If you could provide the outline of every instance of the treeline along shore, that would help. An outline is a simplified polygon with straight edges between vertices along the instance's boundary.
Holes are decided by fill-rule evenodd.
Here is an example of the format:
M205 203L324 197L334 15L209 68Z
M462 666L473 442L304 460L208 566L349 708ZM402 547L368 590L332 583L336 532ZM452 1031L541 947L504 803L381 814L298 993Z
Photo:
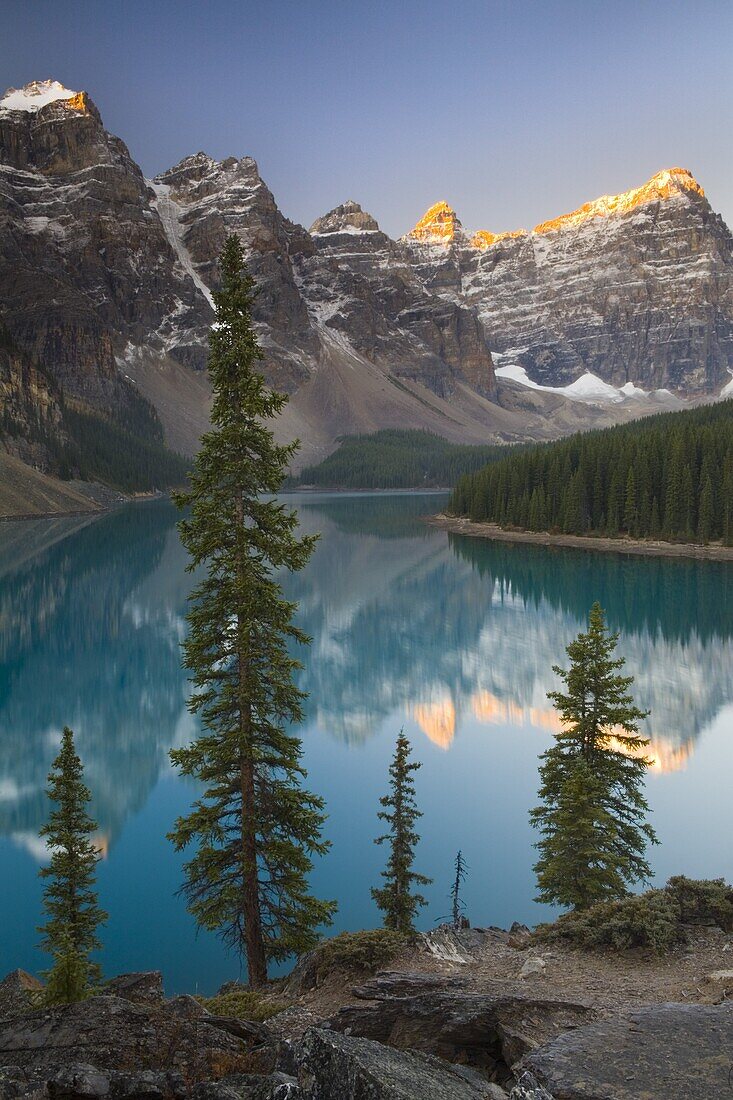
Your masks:
M582 536L545 531L533 531L516 528L504 528L495 523L477 523L463 517L441 513L425 517L429 524L456 534L505 542L516 542L618 553L641 556L656 556L679 557L724 561L733 561L733 547L716 544L703 544L634 539L625 537Z
M661 415L613 428L575 435L559 442L519 450L458 479L446 512L461 533L607 549L728 559L733 542L733 400L709 406Z

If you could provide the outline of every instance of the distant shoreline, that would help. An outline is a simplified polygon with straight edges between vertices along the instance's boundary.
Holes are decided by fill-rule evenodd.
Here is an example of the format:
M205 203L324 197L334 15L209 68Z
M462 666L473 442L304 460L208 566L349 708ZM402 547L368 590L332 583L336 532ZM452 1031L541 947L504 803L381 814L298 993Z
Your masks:
M31 520L73 518L74 517L86 516L91 518L102 515L111 509L108 507L100 506L96 508L43 512L38 512L15 514L0 514L0 523L26 522Z
M656 540L642 540L537 532L519 529L504 529L493 523L476 523L464 518L448 516L443 513L426 517L426 522L433 526L458 534L497 541L526 543L545 546L555 546L643 556L683 557L702 560L725 561L733 562L733 547L726 547L716 544L673 543Z
M57 519L71 517L87 516L91 518L101 516L131 503L154 501L170 496L170 492L166 490L147 491L124 494L116 490L110 490L105 500L88 497L91 507L86 508L60 509L44 512L40 511L27 513L0 513L0 523L26 522L30 520L49 519Z
M279 491L283 493L305 493L364 494L402 494L411 495L422 494L449 493L453 491L451 487L396 487L392 488L386 487L373 487L321 486L314 484L291 486Z

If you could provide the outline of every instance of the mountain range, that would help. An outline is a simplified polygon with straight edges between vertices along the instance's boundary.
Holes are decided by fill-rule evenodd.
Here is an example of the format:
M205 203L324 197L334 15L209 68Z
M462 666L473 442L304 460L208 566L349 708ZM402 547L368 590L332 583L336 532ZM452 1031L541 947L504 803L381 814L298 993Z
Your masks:
M217 161L200 152L148 181L121 140L107 132L90 96L48 80L6 92L0 103L0 445L14 460L59 474L59 448L76 429L70 410L114 425L133 439L161 441L189 455L207 423L209 392L204 369L219 251L228 233L240 234L258 290L253 308L269 382L292 395L277 433L302 438L301 462L313 462L333 449L338 436L388 427L419 427L460 442L497 442L548 437L730 392L733 369L733 237L690 172L677 168L662 171L637 190L599 199L530 231L467 231L447 202L436 203L400 240L392 240L357 202L345 202L305 229L284 216L250 156Z

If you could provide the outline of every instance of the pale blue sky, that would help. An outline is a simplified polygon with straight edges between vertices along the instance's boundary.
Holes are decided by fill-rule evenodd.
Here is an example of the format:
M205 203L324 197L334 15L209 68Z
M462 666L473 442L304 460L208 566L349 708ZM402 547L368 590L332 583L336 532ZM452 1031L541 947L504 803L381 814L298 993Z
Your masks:
M148 175L201 148L217 157L252 154L284 213L305 224L348 197L360 201L392 236L405 232L434 200L448 199L468 227L498 231L537 224L599 195L639 185L661 168L679 165L693 171L718 211L733 224L733 73L733 3L729 0L608 0L458 0L454 3L365 0L212 0L208 3L188 0L2 0L1 83L9 87L50 76L93 95L108 128L123 138Z

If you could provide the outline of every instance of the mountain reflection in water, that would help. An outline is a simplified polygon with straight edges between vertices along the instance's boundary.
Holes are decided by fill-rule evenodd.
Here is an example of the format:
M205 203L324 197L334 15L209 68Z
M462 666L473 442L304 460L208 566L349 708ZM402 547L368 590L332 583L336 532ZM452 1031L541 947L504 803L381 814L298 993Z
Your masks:
M435 495L335 495L293 496L305 531L322 533L313 559L301 574L282 578L287 594L299 603L299 623L313 638L299 681L309 697L302 732L310 785L326 797L333 850L315 870L318 889L341 902L338 929L374 923L368 887L376 877L380 855L372 843L393 737L403 724L425 766L420 774L424 871L437 876L424 926L444 914L446 903L438 872L461 846L467 850L494 835L496 842L474 859L479 872L471 885L482 924L542 917L532 899L532 834L526 818L537 788L537 760L559 725L545 694L556 684L552 666L566 662L564 647L583 626L592 601L600 599L635 681L636 702L652 712L644 725L660 780L654 783L655 824L665 836L654 863L661 873L728 874L717 848L731 753L733 705L733 567L723 563L644 558L488 542L445 534L421 521L445 500ZM109 931L107 965L130 968L162 965L175 989L234 975L214 937L199 937L175 892L181 865L164 836L195 795L196 785L173 774L167 751L193 738L197 725L186 709L188 683L179 663L190 577L176 531L177 512L167 501L130 506L100 518L0 524L0 873L18 884L0 915L8 931L0 963L36 967L37 864L45 855L37 833L47 814L46 779L64 723L74 728L94 799L106 906L118 923ZM144 920L138 913L140 892L151 901Z
M559 723L545 696L554 685L553 664L564 661L564 646L582 626L591 599L600 598L633 675L638 705L651 711L644 728L661 771L683 767L701 733L733 695L733 658L730 648L733 571L724 563L638 558L490 542L444 535L423 524L420 517L437 506L434 496L340 496L298 499L303 530L323 533L315 556L303 574L284 578L287 594L300 603L299 622L313 638L300 683L308 694L307 719L347 743L368 739L395 710L409 716L436 745L449 750L466 718L497 725L527 725L554 733ZM126 508L94 522L38 521L25 525L41 549L28 558L26 538L19 553L18 523L0 529L0 831L32 842L46 814L45 780L62 724L70 724L77 732L103 835L112 839L128 815L140 808L167 762L167 750L189 737L195 727L185 708L187 687L179 652L190 580L175 529L176 511L166 503ZM53 537L43 546L44 528Z
M560 726L545 696L557 684L551 666L566 663L565 646L584 625L591 601L598 598L606 609L610 627L620 632L619 649L635 678L635 696L640 707L651 712L643 727L658 771L682 768L698 736L733 695L733 658L730 648L733 571L726 563L644 558L486 541L450 535L445 539L414 521L426 509L429 498L389 499L389 507L373 497L357 502L358 536L351 535L354 505L338 499L306 505L301 511L304 528L324 531L324 543L307 574L294 580L291 592L301 603L305 628L314 636L314 657L302 679L318 723L344 739L363 739L389 713L400 706L435 744L448 750L467 715L483 723L533 726L554 733Z

